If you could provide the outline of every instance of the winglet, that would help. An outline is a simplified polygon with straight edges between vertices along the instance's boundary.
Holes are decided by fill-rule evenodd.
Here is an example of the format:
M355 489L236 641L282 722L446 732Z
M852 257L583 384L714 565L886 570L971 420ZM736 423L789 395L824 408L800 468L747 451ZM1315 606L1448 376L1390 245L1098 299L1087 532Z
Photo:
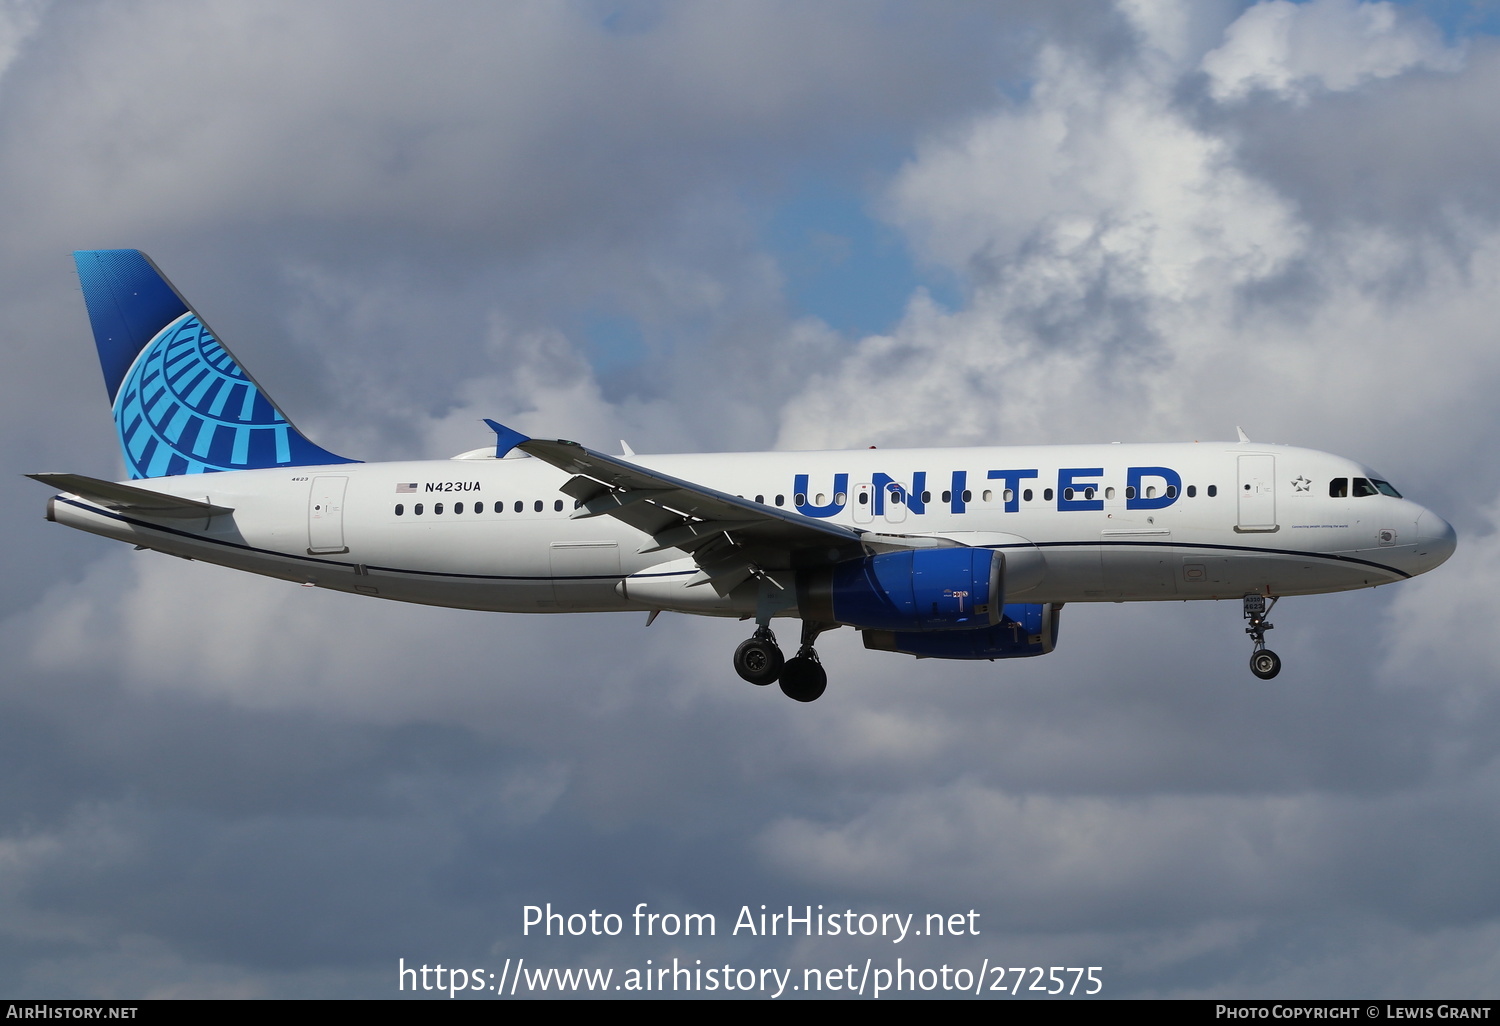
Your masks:
M485 418L483 422L497 434L495 453L495 458L502 458L517 446L530 440L530 438L491 419Z
M1237 425L1238 443L1245 443L1251 441L1242 428Z

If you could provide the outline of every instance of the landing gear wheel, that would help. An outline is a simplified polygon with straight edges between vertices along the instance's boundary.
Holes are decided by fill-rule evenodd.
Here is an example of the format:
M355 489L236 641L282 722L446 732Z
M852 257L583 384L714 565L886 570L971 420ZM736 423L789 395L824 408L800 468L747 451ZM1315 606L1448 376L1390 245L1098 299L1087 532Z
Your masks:
M785 662L781 670L780 679L780 687L784 694L793 700L805 703L815 701L824 693L827 683L827 674L815 655L799 655Z
M1268 604L1266 596L1253 593L1243 596L1243 616L1249 623L1244 632L1251 638L1254 648L1250 661L1251 672L1260 679L1267 680L1274 678L1280 672L1281 660L1277 655L1264 647L1264 635L1274 627L1266 618L1279 599L1272 596Z
M1250 667L1255 676L1264 680L1269 680L1277 676L1281 668L1281 660L1276 654L1268 649L1262 649L1254 652L1250 660Z
M742 679L758 686L765 686L776 682L783 670L784 658L772 635L767 631L763 636L761 632L743 642L736 650L733 660L735 670Z

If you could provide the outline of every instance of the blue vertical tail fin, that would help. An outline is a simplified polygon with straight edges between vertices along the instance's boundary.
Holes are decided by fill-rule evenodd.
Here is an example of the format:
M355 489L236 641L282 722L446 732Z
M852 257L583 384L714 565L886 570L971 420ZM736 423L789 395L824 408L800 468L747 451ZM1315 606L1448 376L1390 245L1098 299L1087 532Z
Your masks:
M294 427L145 254L135 250L101 250L74 254L129 476L134 479L234 470L323 465L358 462L334 455L311 442Z

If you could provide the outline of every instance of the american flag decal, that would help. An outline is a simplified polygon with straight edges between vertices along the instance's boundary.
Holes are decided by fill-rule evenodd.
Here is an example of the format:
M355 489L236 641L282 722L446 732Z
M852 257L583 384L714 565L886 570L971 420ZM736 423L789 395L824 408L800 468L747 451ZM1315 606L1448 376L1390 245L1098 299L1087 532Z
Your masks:
M418 489L418 483L398 483L396 486L396 491L398 494L403 493L415 493Z

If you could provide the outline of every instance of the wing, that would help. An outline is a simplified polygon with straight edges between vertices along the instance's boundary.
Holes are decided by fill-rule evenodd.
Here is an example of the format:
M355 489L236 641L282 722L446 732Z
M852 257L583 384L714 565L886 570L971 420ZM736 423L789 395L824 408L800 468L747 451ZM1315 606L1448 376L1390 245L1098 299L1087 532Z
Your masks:
M25 475L58 490L74 494L107 509L153 518L178 519L203 519L232 513L233 509L198 500L163 494L141 487L110 482L81 475L62 473L38 473Z
M666 474L585 447L570 440L535 440L489 420L485 421L497 434L496 457L516 448L573 476L560 489L581 503L573 518L609 515L651 536L638 552L643 554L674 549L690 553L702 570L693 584L710 584L722 594L764 571L822 565L885 549L958 544L947 540L875 534L755 502Z

